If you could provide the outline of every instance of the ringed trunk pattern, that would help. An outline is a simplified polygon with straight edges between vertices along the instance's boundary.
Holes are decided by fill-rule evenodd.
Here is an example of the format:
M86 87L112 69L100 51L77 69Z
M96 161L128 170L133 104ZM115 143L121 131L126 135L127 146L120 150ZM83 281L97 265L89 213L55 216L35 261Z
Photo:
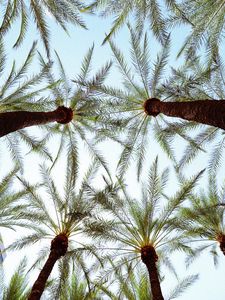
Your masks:
M153 246L149 245L142 247L141 252L141 257L142 261L146 266L148 270L149 277L151 286L151 290L153 298L153 300L164 300L162 293L160 284L159 279L156 263L158 259L158 257L155 250Z
M54 238L51 243L50 253L48 258L38 277L33 286L30 295L29 294L28 300L39 300L43 292L48 278L56 262L60 257L65 255L67 251L68 245L68 238L65 234L61 233Z
M63 106L59 106L56 110L49 112L34 112L22 111L10 112L0 113L0 137L1 137L10 133L26 127L37 125L41 125L56 121L57 122L61 124L66 124L70 122L72 120L73 116L73 112L71 108L68 108Z
M225 100L200 100L181 102L163 102L156 98L150 98L145 101L143 106L146 114L156 117L160 112L167 116L176 117L184 119L190 121L194 121L200 123L217 127L225 130Z

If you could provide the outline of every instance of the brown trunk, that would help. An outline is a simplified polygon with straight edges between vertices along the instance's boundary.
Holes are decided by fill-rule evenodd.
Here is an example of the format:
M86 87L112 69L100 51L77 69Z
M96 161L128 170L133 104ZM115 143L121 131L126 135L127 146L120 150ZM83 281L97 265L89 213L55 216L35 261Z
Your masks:
M225 255L225 235L223 234L219 234L217 237L217 241L219 242L221 251L222 251L223 255Z
M157 116L160 112L167 116L176 117L183 119L213 126L223 129L225 129L225 100L201 100L182 102L163 102L156 98L152 98L145 101L144 105L144 109L147 115Z
M57 109L51 112L34 112L22 111L10 112L0 113L0 137L1 137L10 133L26 127L37 125L41 125L55 121L59 123L64 124L68 123L72 120L73 116L73 112L71 108L67 108L63 106L59 106Z
M224 256L225 254L225 241L224 241L220 243L220 248Z
M68 237L64 234L59 234L52 240L51 245L51 250L48 258L38 277L33 286L30 294L28 298L28 300L39 300L43 292L48 278L56 262L60 257L65 255L67 251L68 245Z
M158 259L158 257L155 250L153 246L149 245L150 246L144 246L141 250L141 256L142 262L146 265L149 275L150 282L151 286L151 289L153 300L164 300L162 293L160 284L159 279L156 263Z

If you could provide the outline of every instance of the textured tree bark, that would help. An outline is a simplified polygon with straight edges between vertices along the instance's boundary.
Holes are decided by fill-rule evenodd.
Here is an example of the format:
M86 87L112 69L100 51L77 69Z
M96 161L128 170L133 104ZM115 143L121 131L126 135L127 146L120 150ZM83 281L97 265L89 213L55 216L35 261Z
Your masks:
M159 279L156 263L158 259L158 257L155 251L154 247L149 245L150 246L144 246L141 251L141 256L142 262L146 265L148 272L150 281L152 296L153 296L153 300L164 300L162 293L160 284Z
M157 116L160 112L167 116L176 117L183 119L213 126L223 129L225 129L225 100L200 100L181 102L163 102L156 98L152 98L145 101L143 106L145 111L147 115Z
M63 106L59 106L56 110L49 112L32 112L24 111L10 112L0 113L0 137L1 137L10 133L26 127L37 125L41 125L56 121L57 122L63 124L69 123L72 120L73 116L73 112L71 108L68 108Z
M39 300L43 292L48 278L56 262L60 257L65 255L67 251L68 245L68 237L64 234L59 234L52 240L51 245L51 250L48 258L38 277L33 286L30 294L28 298L28 300Z

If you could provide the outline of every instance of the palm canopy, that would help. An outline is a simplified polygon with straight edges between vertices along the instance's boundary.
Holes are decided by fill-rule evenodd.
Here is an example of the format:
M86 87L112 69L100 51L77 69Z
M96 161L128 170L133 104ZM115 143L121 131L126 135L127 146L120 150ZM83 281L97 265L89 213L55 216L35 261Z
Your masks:
M90 90L84 87L84 82L91 83L96 86L101 85L110 69L111 63L106 63L98 72L90 75L94 46L91 47L83 60L80 73L74 80L77 84L71 82L68 78L64 69L63 64L58 55L56 53L56 58L60 71L58 78L54 79L52 72L53 64L46 63L40 53L38 56L40 68L40 72L28 78L32 61L34 61L36 52L36 43L34 43L24 62L17 71L14 62L9 74L3 83L1 90L0 113L5 114L12 112L18 113L21 111L25 111L37 113L44 111L43 115L48 114L47 110L57 107L55 111L61 107L67 106L69 110L73 111L72 121L68 124L61 124L61 121L56 125L50 126L42 125L42 128L46 128L48 135L40 140L31 135L24 129L18 130L9 134L3 138L7 145L15 161L21 165L23 160L20 151L19 142L22 141L32 150L51 160L54 164L65 146L72 157L77 157L78 153L78 140L84 142L92 156L102 164L107 170L107 166L105 161L91 138L97 131L97 126L103 122L100 120L101 112L99 107L100 101ZM50 152L45 145L45 144L52 135L57 133L61 135L61 139L58 153L54 162ZM3 49L3 44L1 44L0 59L1 72L4 73L5 57ZM8 123L12 124L17 116L13 116Z
M95 4L91 6L100 11L100 15L105 17L111 15L115 16L114 21L109 33L106 37L104 41L105 42L121 28L129 19L134 18L135 24L136 29L141 32L145 26L145 22L149 26L152 31L154 35L161 44L165 43L168 34L167 30L165 12L166 11L172 12L178 10L178 5L177 7L176 1L172 0L159 1L155 0L148 0L124 1L105 0L103 1L95 1Z
M187 57L191 58L193 54L203 45L206 46L207 53L211 55L211 58L215 57L218 54L221 42L223 41L225 26L224 20L225 16L225 5L223 1L203 0L198 1L192 0L188 1L184 0L178 5L181 11L177 10L177 16L172 17L170 21L180 24L181 21L192 26L192 29L190 34L186 39L179 53L180 55L184 50Z
M94 256L99 259L95 247L91 245L90 239L91 235L90 230L86 230L85 223L87 219L95 219L96 213L94 209L96 205L90 199L85 191L85 186L90 183L91 178L95 175L96 166L92 165L88 171L77 192L75 185L77 182L77 173L72 164L68 162L66 171L66 175L63 196L59 193L55 183L51 178L47 169L43 167L42 169L43 181L42 185L46 190L47 194L46 197L41 197L34 187L30 186L28 182L20 178L21 182L28 192L25 203L29 206L29 210L21 211L20 216L26 221L26 225L31 231L26 236L21 237L10 245L8 249L21 249L43 240L47 239L51 239L51 247L50 256L54 248L59 252L54 264L62 255L64 259L64 266L61 270L68 268L71 260L82 269L87 279L89 275L84 256L85 253ZM33 266L40 265L49 253L49 247L40 251L37 259ZM88 242L85 241L85 234Z
M134 266L138 265L142 260L145 263L143 256L145 252L148 252L148 248L154 249L154 257L158 259L160 263L165 264L171 271L176 272L173 268L170 260L167 254L174 250L183 250L187 248L180 243L182 235L175 229L179 220L176 216L177 209L181 206L183 202L188 196L201 174L201 172L191 179L185 182L177 193L173 196L169 197L164 194L164 190L168 179L168 169L166 169L160 174L158 170L157 158L152 165L149 173L147 185L143 185L142 196L140 200L133 199L128 196L124 187L122 187L123 191L123 197L116 193L112 186L108 185L105 190L98 193L95 191L96 196L93 199L107 211L111 213L111 217L105 218L103 216L97 227L97 223L90 224L90 230L94 230L97 237L101 240L108 240L113 242L113 247L104 247L103 250L113 261L117 269L123 268L124 265L130 262L134 262ZM106 273L108 275L112 274L114 268L110 268ZM160 201L163 198L167 201L163 206ZM110 250L115 250L115 253L111 255L109 254Z
M63 125L58 124L46 127L50 138L52 135L57 133L61 136L60 143L56 157L53 163L54 166L64 148L66 148L72 163L78 162L78 141L85 145L89 152L92 158L102 165L109 174L106 161L97 148L95 139L93 138L97 133L100 127L104 126L104 120L102 120L101 99L92 92L91 86L97 87L103 84L110 70L112 63L110 62L106 63L101 69L92 75L92 65L94 46L94 44L88 51L83 60L81 66L81 72L71 81L68 77L64 68L61 59L56 52L56 57L59 68L60 78L56 80L51 72L48 73L49 84L51 84L58 80L62 83L56 86L52 86L51 92L57 106L62 106L69 107L73 112L73 117L70 123ZM104 138L101 135L101 140ZM47 141L48 137L44 139ZM45 65L44 61L41 62Z
M184 221L185 227L185 234L187 238L187 242L193 242L193 250L187 260L187 263L190 263L197 257L205 250L209 250L213 257L215 265L218 261L218 249L225 255L225 225L224 221L225 215L225 209L224 186L219 190L217 186L214 175L209 177L208 188L208 192L202 191L197 194L193 193L190 198L190 204L188 207L182 208L180 212L180 216ZM200 246L196 247L195 245L199 244L200 242Z
M147 114L144 107L146 100L155 98L164 99L163 77L166 71L167 61L169 53L170 44L169 37L157 57L156 61L152 64L149 59L148 35L145 35L141 44L138 34L129 26L131 45L131 56L133 71L126 62L123 55L113 42L109 42L120 72L122 75L123 85L123 89L114 88L104 85L95 88L96 93L102 95L102 110L104 110L105 121L109 126L109 130L101 131L110 137L121 139L125 146L118 164L119 168L119 174L122 176L128 167L132 157L136 155L137 172L139 177L141 173L149 142L153 136L170 158L176 161L175 154L172 148L172 140L175 134L179 135L187 141L192 142L191 138L186 133L187 128L193 126L193 123L172 122L170 129L165 130L171 124L161 113L157 117ZM176 94L174 93L172 98L176 99Z
M1 35L3 35L8 32L8 31L14 23L20 22L20 28L18 36L13 47L17 47L21 45L29 28L29 22L31 18L35 22L42 41L43 42L48 55L49 57L50 53L49 41L50 35L48 21L49 15L66 31L68 31L66 27L68 23L72 23L81 27L86 28L85 24L80 15L81 12L85 7L81 1L65 0L59 0L55 1L49 0L45 1L33 0L28 1L9 0L5 1L0 1L1 6L3 9L3 15L1 23L0 30Z

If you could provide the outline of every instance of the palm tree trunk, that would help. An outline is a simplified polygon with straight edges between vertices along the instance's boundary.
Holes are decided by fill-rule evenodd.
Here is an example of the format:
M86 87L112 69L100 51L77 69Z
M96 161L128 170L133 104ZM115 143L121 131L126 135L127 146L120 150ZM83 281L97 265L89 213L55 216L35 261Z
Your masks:
M158 273L156 263L158 259L158 257L153 246L144 246L141 250L141 256L142 262L146 265L148 272L150 281L151 289L153 300L164 300L161 289Z
M144 109L147 115L157 116L160 112L167 116L176 117L183 119L213 126L223 129L225 129L225 100L200 100L181 102L163 102L155 98L147 99L144 104Z
M225 242L221 243L220 244L220 248L224 256L225 254Z
M63 106L59 106L56 110L49 112L34 112L22 111L10 112L0 113L0 137L1 137L10 133L26 127L37 125L41 125L56 121L57 122L63 124L69 123L72 120L73 116L73 112L71 108L68 108Z
M60 257L65 255L67 251L68 245L68 237L64 234L59 234L52 240L51 245L51 250L48 258L38 277L33 286L30 294L28 298L28 300L39 300L43 292L48 278L55 264Z
M218 235L216 240L219 242L220 246L220 250L222 251L223 255L225 255L225 235L221 233L221 234Z

